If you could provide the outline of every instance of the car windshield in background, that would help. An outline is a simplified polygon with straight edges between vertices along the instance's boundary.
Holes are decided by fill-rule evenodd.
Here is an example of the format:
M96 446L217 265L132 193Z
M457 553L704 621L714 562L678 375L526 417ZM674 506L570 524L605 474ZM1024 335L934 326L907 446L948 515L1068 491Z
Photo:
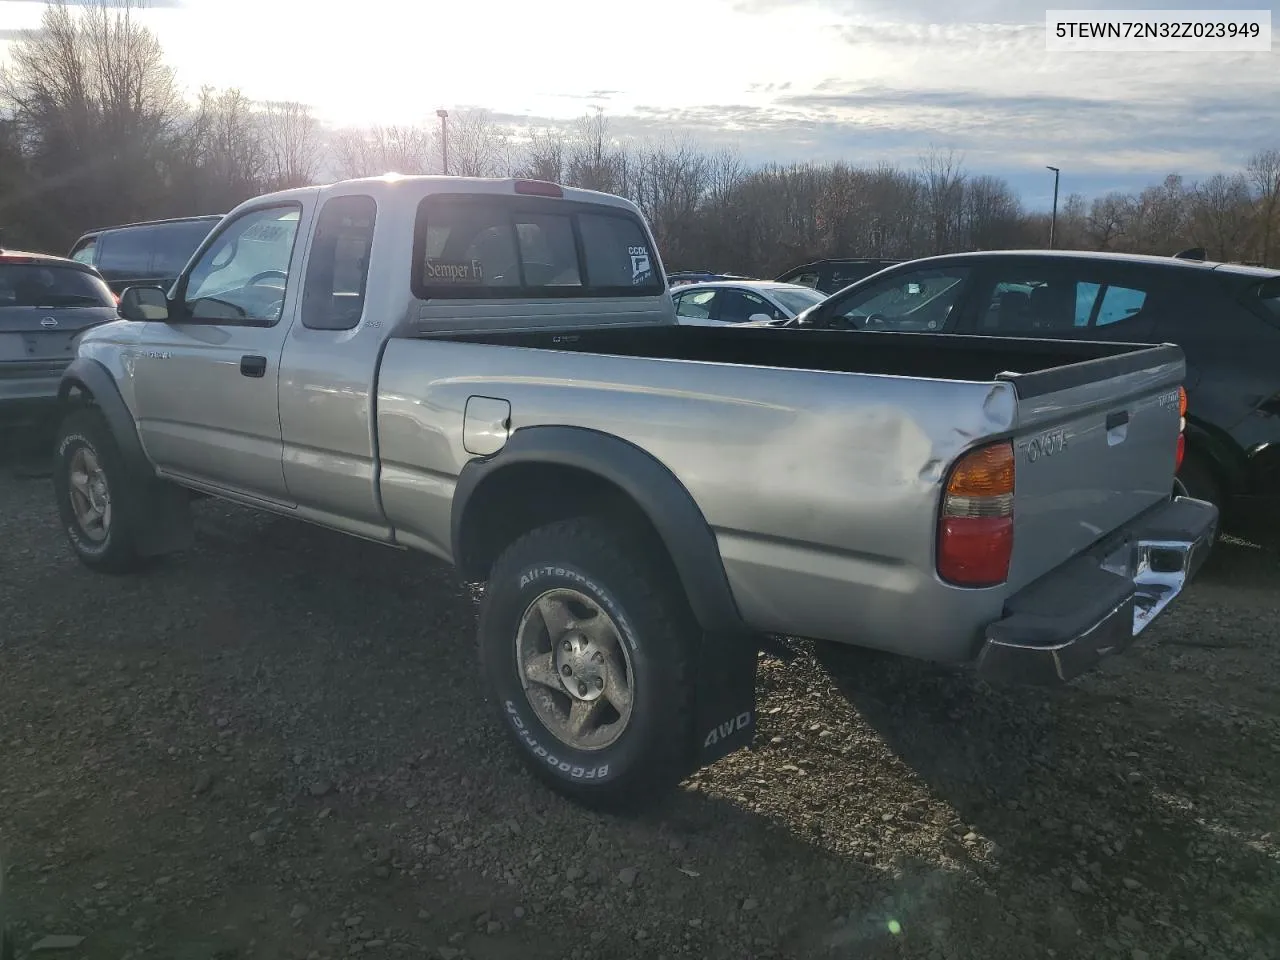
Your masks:
M0 307L114 306L115 301L106 284L93 275L72 267L42 264L24 264L0 263Z
M776 289L771 291L772 296L792 313L796 315L827 298L819 291L790 290L782 290Z

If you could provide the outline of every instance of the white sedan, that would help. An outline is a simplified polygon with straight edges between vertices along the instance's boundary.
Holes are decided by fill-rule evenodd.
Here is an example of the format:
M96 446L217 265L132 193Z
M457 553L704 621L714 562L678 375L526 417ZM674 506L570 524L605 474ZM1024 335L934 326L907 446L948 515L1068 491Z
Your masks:
M683 325L733 325L788 320L826 298L825 294L805 286L768 281L736 280L704 282L684 285L672 291L678 322Z

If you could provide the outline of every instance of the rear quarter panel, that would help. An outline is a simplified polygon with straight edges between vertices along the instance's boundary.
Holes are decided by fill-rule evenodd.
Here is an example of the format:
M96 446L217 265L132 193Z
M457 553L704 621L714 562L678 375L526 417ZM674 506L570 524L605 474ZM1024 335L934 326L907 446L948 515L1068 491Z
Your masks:
M693 495L718 541L734 597L745 620L756 629L859 643L928 658L959 659L970 656L978 628L999 615L1004 591L957 590L939 582L933 569L938 498L944 470L961 451L983 438L1012 429L1016 413L1013 386L608 356L430 340L389 340L379 374L377 412L381 502L401 541L449 559L451 504L456 477L471 456L462 446L463 413L469 396L500 398L511 402L511 430L547 423L600 430L634 443L666 465Z

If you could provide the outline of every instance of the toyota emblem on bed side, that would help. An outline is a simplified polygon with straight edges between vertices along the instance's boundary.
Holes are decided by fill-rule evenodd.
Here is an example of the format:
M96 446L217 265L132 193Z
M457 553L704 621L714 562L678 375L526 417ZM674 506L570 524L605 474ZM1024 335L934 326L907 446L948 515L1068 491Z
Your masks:
M40 320L40 324L42 327L49 328L56 327L58 322L56 318L48 315Z

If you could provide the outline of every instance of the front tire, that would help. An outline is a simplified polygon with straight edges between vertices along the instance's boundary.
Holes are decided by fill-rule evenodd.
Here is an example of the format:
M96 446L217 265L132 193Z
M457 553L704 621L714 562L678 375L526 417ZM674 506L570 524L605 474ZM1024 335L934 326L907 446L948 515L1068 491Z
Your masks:
M573 800L598 809L632 808L677 784L691 769L693 700L688 670L697 628L675 577L659 564L645 559L650 550L622 548L622 541L601 518L575 518L538 528L513 543L494 564L481 608L479 634L481 664L498 713L524 763L540 779Z
M142 560L136 548L136 533L140 514L135 504L123 458L105 419L97 408L87 407L69 413L59 428L55 450L53 478L60 519L72 548L82 563L94 570L113 573L129 572L141 567Z

